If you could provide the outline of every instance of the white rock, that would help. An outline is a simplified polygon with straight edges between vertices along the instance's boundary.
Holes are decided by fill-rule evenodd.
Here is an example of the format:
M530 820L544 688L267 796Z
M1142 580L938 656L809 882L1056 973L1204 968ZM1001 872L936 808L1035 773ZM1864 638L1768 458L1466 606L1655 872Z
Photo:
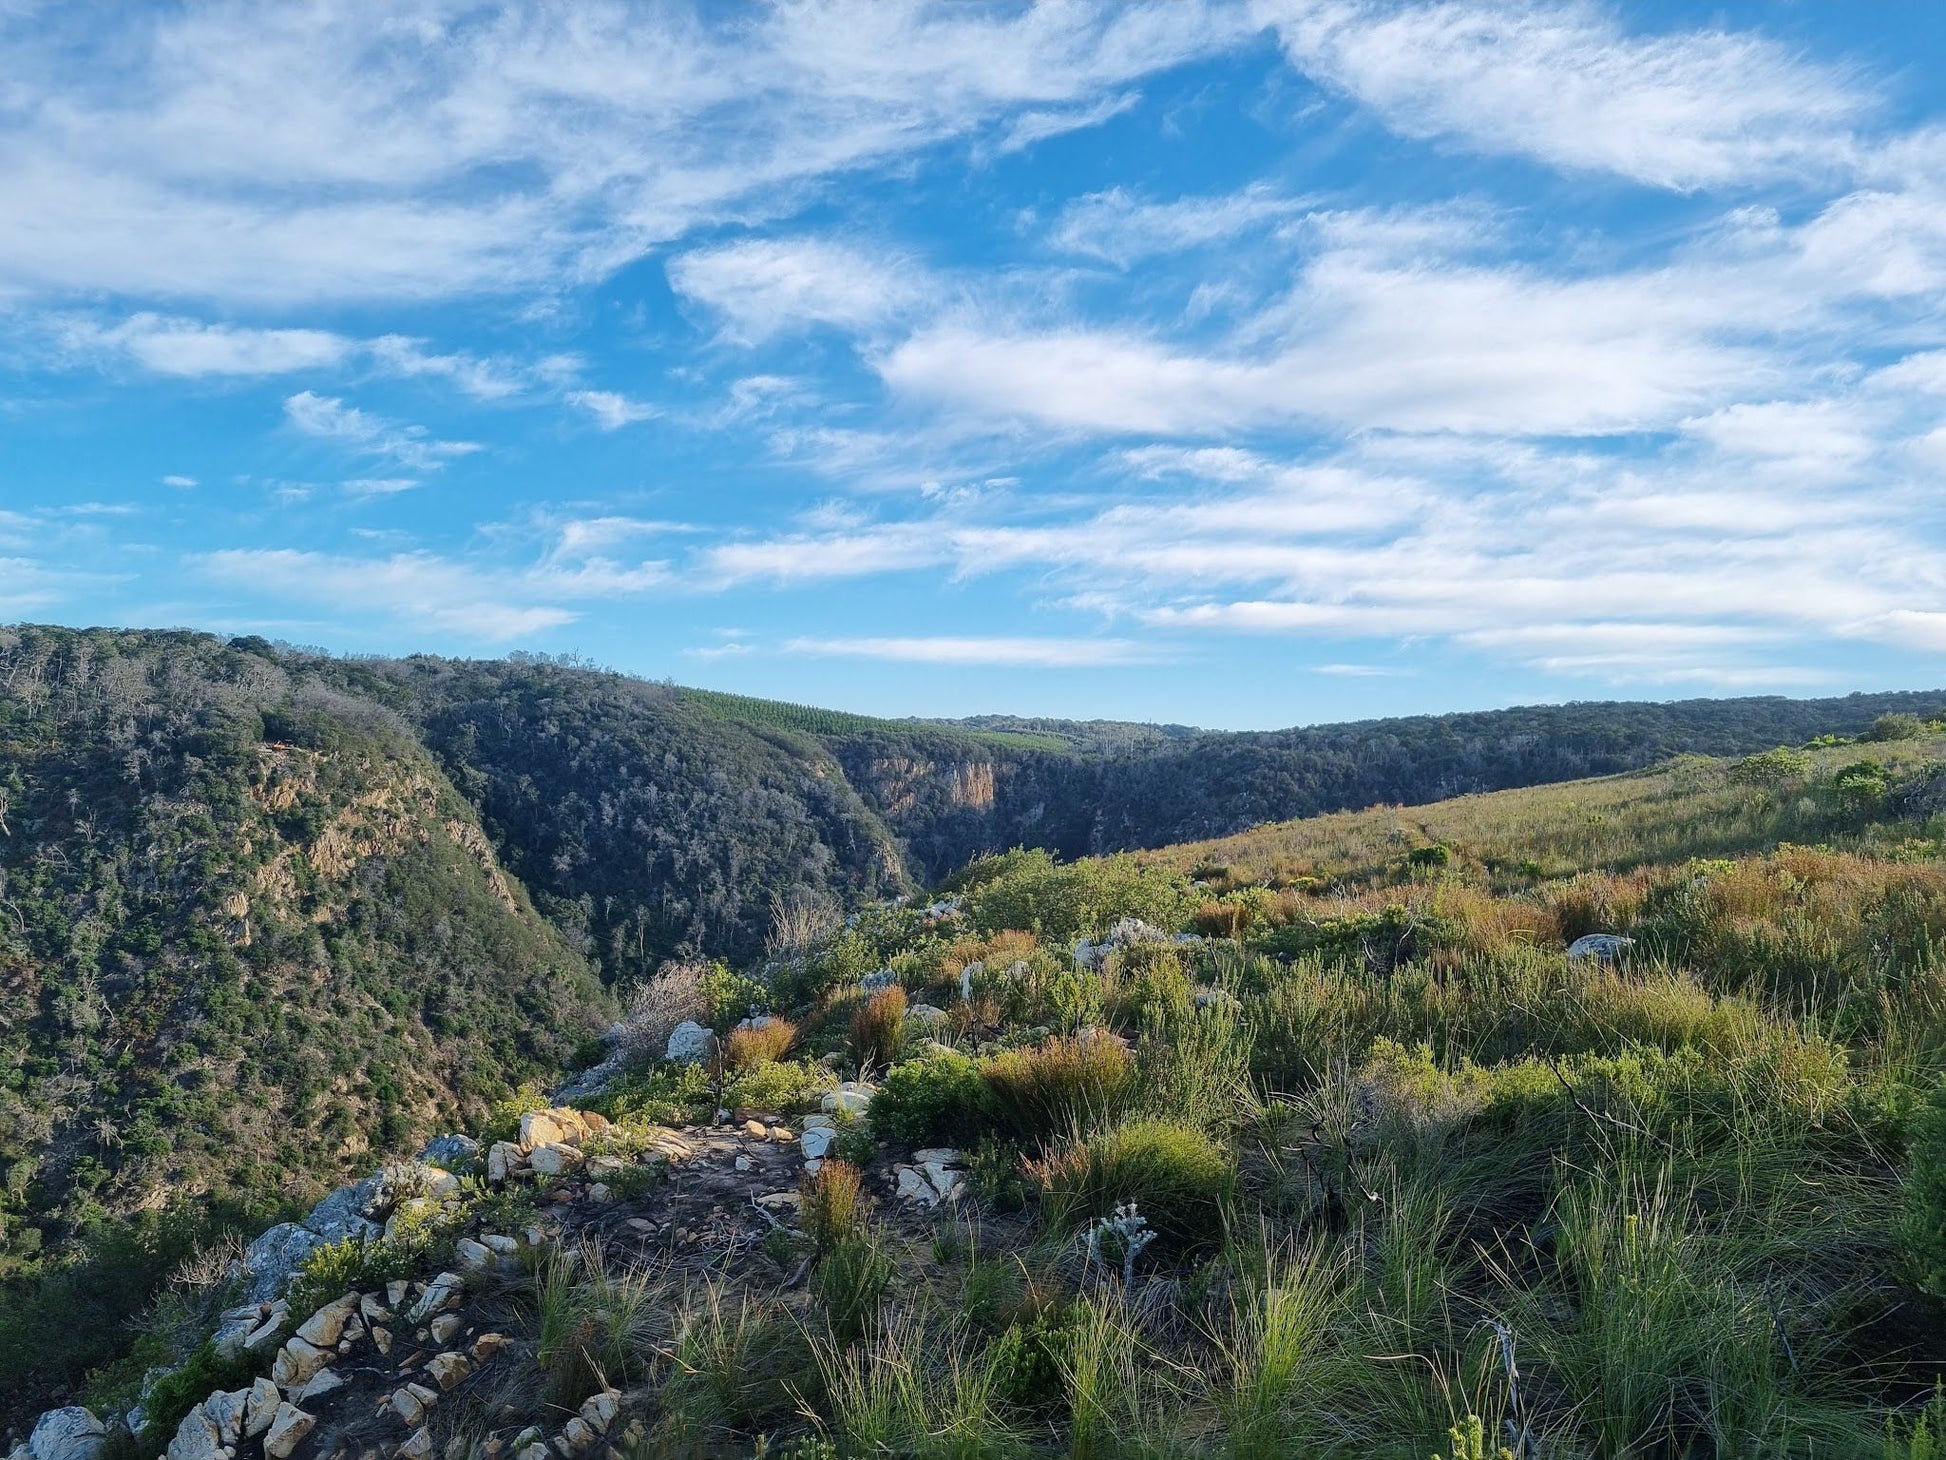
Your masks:
M332 1369L328 1367L321 1370L302 1386L291 1393L291 1399L301 1402L312 1400L344 1386L347 1381Z
M1591 959L1604 964L1612 964L1618 962L1627 950L1634 945L1634 939L1625 936L1610 934L1589 934L1575 940L1566 951L1570 963Z
M428 1427L422 1426L400 1444L395 1453L399 1460L428 1460L433 1451L433 1441Z
M301 1386L328 1363L331 1355L321 1351L304 1339L293 1337L280 1349L271 1371L272 1380L283 1387Z
M343 1333L347 1322L358 1306L358 1294L349 1293L319 1309L298 1328L295 1336L321 1349L336 1345Z
M805 1130L801 1143L801 1148L807 1160L823 1158L837 1139L837 1131L829 1127L815 1127Z
M472 1365L468 1358L458 1352L446 1352L435 1355L425 1366L438 1382L442 1390L450 1389L471 1373Z
M287 1460L297 1445L315 1426L315 1417L287 1402L280 1406L264 1438L264 1452L274 1460Z
M167 1448L165 1460L221 1460L222 1438L216 1425L200 1405L185 1414Z
M940 1199L937 1190L913 1168L908 1166L900 1166L897 1171L897 1194L899 1198L927 1207L934 1205Z
M842 1113L857 1116L864 1115L877 1089L867 1083L846 1081L836 1090L828 1093L822 1097L821 1108L825 1113L834 1114Z
M443 1272L436 1276L425 1292L406 1316L408 1322L415 1324L457 1302L463 1292L464 1285L461 1276L451 1272Z
M926 1165L937 1163L948 1165L959 1165L963 1163L962 1152L953 1148L924 1148L913 1153L912 1160L915 1164Z
M246 1409L250 1395L250 1390L220 1391L211 1394L202 1405L203 1411L217 1430L220 1442L225 1445L234 1445L243 1430Z
M70 1406L41 1413L25 1446L31 1460L94 1460L105 1444L105 1425L88 1409L81 1406Z
M534 1147L528 1154L528 1162L534 1172L539 1175L553 1177L578 1168L583 1159L582 1154L577 1148L566 1144L544 1144Z
M697 1063L707 1060L713 1052L715 1041L713 1033L706 1027L694 1021L686 1020L676 1026L668 1038L665 1055L668 1060L684 1063Z
M243 1429L246 1437L255 1438L268 1430L282 1401L279 1389L268 1377L258 1377L252 1386L246 1406Z
M479 1271L486 1270L494 1265L495 1253L482 1243L469 1238L461 1238L455 1245L455 1256L462 1267L468 1270Z

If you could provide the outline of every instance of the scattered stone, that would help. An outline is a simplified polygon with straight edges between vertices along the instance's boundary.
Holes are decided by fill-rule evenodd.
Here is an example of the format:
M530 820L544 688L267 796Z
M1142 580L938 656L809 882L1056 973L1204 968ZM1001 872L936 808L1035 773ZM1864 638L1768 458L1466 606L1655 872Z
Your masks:
M166 1460L222 1460L223 1442L218 1428L202 1406L197 1406L184 1415L166 1450Z
M393 1340L393 1336L390 1330L383 1326L374 1325L370 1330L370 1336L381 1356L390 1356Z
M578 1167L583 1159L581 1152L572 1145L551 1143L536 1146L528 1152L528 1163L534 1172L543 1176L558 1176Z
M698 1063L709 1059L715 1044L715 1037L709 1029L694 1021L686 1020L676 1026L668 1038L665 1055L668 1060L683 1063Z
M905 1018L928 1032L944 1027L949 1021L948 1013L938 1007L922 1003L909 1005Z
M487 1172L489 1181L497 1183L505 1181L524 1166L524 1153L518 1144L504 1141L496 1141L489 1150L487 1160Z
M241 1347L247 1351L256 1352L267 1348L277 1340L289 1324L288 1308L274 1309L263 1322L244 1337Z
M914 1163L922 1166L937 1163L948 1165L960 1165L963 1159L961 1151L951 1148L924 1148L914 1152L911 1159Z
M421 1386L405 1385L394 1391L389 1400L390 1407L407 1426L417 1426L422 1422L429 1406L414 1390Z
M830 1116L821 1114L806 1115L801 1122L806 1131L813 1129L835 1129L835 1123Z
M741 1173L750 1171L754 1164L748 1156L738 1155L734 1160L734 1169Z
M300 1388L291 1393L291 1399L301 1402L309 1401L344 1386L347 1381L332 1369L328 1367L321 1370Z
M590 1447L598 1437L593 1429L577 1415L569 1419L563 1427L562 1438L566 1443L570 1452L578 1454Z
M229 1392L220 1391L212 1393L203 1403L202 1409L218 1433L220 1443L233 1446L242 1433L245 1413L250 1395L249 1389Z
M842 1113L856 1117L865 1114L876 1091L874 1086L863 1082L845 1081L838 1089L822 1096L821 1108L824 1112L833 1114Z
M475 1339L471 1349L471 1355L476 1362L483 1362L492 1358L512 1347L513 1341L509 1336L496 1332L488 1332Z
M822 1158L807 1158L804 1164L805 1175L815 1176L824 1164Z
M631 1230L641 1234L651 1234L657 1230L656 1223L640 1217L627 1219L626 1224Z
M245 1437L254 1438L266 1432L273 1422L283 1399L278 1388L268 1377L259 1377L253 1383L245 1409L243 1429Z
M494 1265L495 1253L482 1243L470 1238L461 1238L455 1245L455 1256L463 1268L473 1271L486 1270Z
M471 1372L472 1363L466 1356L456 1352L441 1352L427 1362L426 1369L438 1382L441 1390L448 1390L465 1378Z
M297 1329L295 1337L321 1349L336 1345L342 1337L348 1321L357 1309L359 1296L355 1293L349 1293L319 1309Z
M433 1342L444 1344L461 1328L463 1321L459 1314L445 1313L433 1319L428 1330Z
M586 1193L589 1200L598 1203L606 1203L612 1199L612 1190L606 1183L596 1182L589 1186Z
M483 1234L478 1240L497 1255L504 1257L513 1257L517 1255L520 1243L514 1237L503 1234Z
M580 1417L596 1434L605 1434L619 1412L620 1396L615 1391L607 1390L593 1395L582 1404L579 1411Z
M410 1291L410 1284L404 1280L393 1280L387 1283L387 1303L391 1309L397 1309Z
M939 1198L937 1190L912 1167L902 1165L896 1169L897 1195L900 1199L914 1202L925 1207L933 1206Z
M436 1277L406 1316L407 1322L416 1324L458 1302L463 1292L463 1281L459 1275L451 1272L442 1272Z
M795 1209L801 1207L803 1198L801 1193L794 1191L779 1191L756 1197L757 1205L768 1208L788 1208Z
M287 1460L300 1441L309 1433L316 1423L315 1417L287 1402L280 1405L264 1439L264 1452L274 1460Z
M433 1443L429 1428L422 1426L400 1444L395 1453L399 1460L429 1460L433 1450Z
M323 1352L302 1338L294 1337L284 1344L274 1361L270 1376L274 1382L285 1388L302 1385L327 1364L331 1355Z
M788 1128L781 1125L773 1125L767 1128L767 1135L770 1140L782 1144L789 1144L794 1142L796 1137Z
M808 1128L804 1133L801 1143L801 1148L807 1160L823 1158L837 1139L838 1131L828 1126Z

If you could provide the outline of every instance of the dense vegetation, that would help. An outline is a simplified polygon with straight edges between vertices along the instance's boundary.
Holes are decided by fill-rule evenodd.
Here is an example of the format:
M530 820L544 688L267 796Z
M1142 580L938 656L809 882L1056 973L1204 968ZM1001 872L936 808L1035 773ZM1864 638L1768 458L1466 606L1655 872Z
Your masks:
M740 970L664 970L636 1017L700 1017L726 1036L721 1069L645 1059L589 1104L613 1120L608 1150L645 1150L659 1122L708 1121L718 1104L803 1114L842 1078L873 1078L879 1092L803 1188L801 1220L766 1237L761 1256L686 1269L674 1244L645 1264L598 1245L505 1281L537 1366L534 1402L571 1406L606 1379L644 1415L638 1456L1241 1457L1933 1457L1946 1437L1946 949L1946 733L1892 721L1881 740L1677 763L1652 772L1278 828L1224 844L1066 864L1035 850L982 859L953 880L950 897L884 905ZM916 1146L961 1149L971 1190L928 1215L872 1190ZM1611 957L1567 958L1567 945L1591 931L1633 939ZM653 1166L615 1176L625 1194L654 1188ZM732 1028L753 1004L778 1017L760 1031Z
M118 1327L176 1262L218 1234L304 1202L345 1172L479 1113L509 1087L556 1072L609 1016L609 988L635 986L673 957L713 956L756 970L775 949L817 941L820 974L803 965L771 994L798 1007L893 951L840 917L1015 843L1072 855L1236 828L1274 816L1636 766L1682 748L1736 752L1866 730L1878 715L1933 707L1930 695L1549 708L1239 737L1050 721L949 725L869 720L701 695L567 663L333 659L243 638L25 627L0 637L0 1352L34 1354L0 1376L0 1405L44 1397L118 1346ZM1586 869L1608 868L1652 906L1653 868L1791 842L1827 842L1937 806L1914 777L1930 741L1890 741L1765 762L1734 777L1711 763L1579 787L1572 817L1522 815L1551 840L1469 800L1402 816L1327 818L1250 843L1071 866L1031 857L987 864L965 884L980 934L1028 936L1055 1020L1008 1006L1007 1031L1091 1018L1105 999L1038 942L1099 931L1123 911L1231 936L1290 958L1318 953L1287 903L1350 888L1340 942L1418 949L1422 923L1370 892L1407 866L1504 900ZM1189 873L1229 866L1192 894Z

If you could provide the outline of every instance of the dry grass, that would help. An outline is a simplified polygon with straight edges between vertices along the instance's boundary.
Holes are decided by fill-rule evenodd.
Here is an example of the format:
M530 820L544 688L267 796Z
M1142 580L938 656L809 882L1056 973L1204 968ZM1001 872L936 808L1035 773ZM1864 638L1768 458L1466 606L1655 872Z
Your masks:
M906 991L902 986L894 984L872 994L852 1015L849 1030L851 1054L862 1069L884 1067L899 1049L908 1002Z
M732 1030L726 1040L724 1050L725 1063L732 1071L743 1072L762 1064L781 1059L797 1043L798 1029L795 1023L780 1016L767 1016L761 1027L752 1025L740 1026Z

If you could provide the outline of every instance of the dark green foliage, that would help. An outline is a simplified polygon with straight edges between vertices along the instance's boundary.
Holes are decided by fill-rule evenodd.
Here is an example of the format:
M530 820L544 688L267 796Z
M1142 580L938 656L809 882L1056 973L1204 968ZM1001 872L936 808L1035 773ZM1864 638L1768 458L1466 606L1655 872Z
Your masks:
M1917 1284L1935 1298L1946 1301L1946 1078L1941 1079L1921 1103L1912 1120L1901 1234Z
M1868 729L1860 738L1864 740L1880 742L1920 739L1926 732L1926 722L1919 714L1907 712L1886 712L1875 717Z
M867 1233L857 1233L838 1240L820 1257L814 1277L814 1289L833 1332L842 1339L850 1340L860 1335L877 1313L893 1274L892 1261L875 1238Z
M219 1355L212 1343L205 1343L190 1354L181 1366L158 1380L150 1390L144 1427L138 1439L143 1453L157 1455L171 1439L185 1414L215 1391L247 1387L259 1374L268 1372L272 1355L242 1352L227 1360Z
M870 1106L869 1119L874 1130L887 1139L915 1146L970 1146L991 1130L995 1114L979 1062L952 1049L938 1048L889 1070Z
M1064 1312L1045 1312L1012 1322L995 1341L988 1360L995 1366L1000 1397L1014 1407L1034 1409L1050 1406L1063 1398L1063 1376L1070 1364L1073 1346L1079 1334Z
M1073 1231L1131 1201L1154 1229L1174 1241L1191 1244L1213 1241L1220 1235L1220 1205L1232 1185L1233 1171L1229 1155L1218 1142L1192 1124L1167 1118L1146 1116L1130 1119L1068 1143L1031 1167L1039 1186L1043 1211L1055 1227Z

